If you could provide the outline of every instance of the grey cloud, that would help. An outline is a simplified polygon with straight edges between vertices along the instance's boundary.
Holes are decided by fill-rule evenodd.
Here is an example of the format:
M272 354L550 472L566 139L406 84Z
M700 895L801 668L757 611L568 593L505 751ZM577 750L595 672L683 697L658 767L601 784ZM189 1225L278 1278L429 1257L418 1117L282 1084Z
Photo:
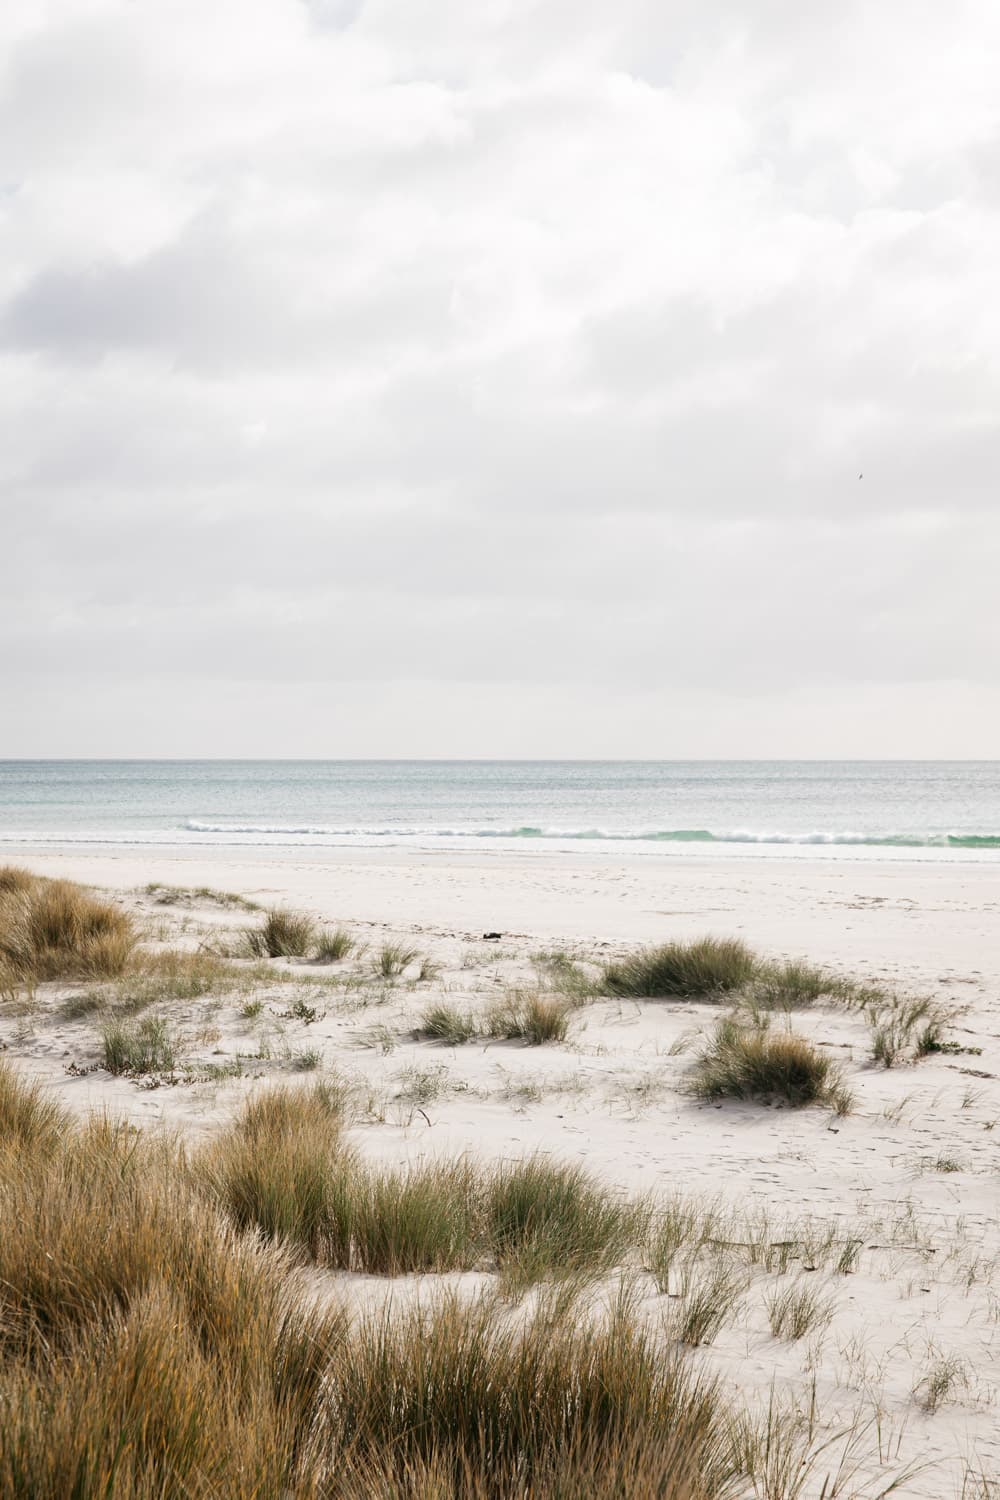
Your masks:
M994 583L1000 556L995 490L1000 454L998 126L989 65L1000 60L1000 21L985 8L846 4L833 16L788 0L598 4L469 5L456 0L223 0L158 9L91 0L0 24L8 55L0 90L5 261L0 271L0 505L0 685L86 681L168 683L176 710L220 679L284 702L290 683L476 683L536 705L548 684L596 723L616 692L640 705L711 690L731 705L785 701L832 683L841 703L862 702L871 684L918 704L921 683L960 680L997 695Z

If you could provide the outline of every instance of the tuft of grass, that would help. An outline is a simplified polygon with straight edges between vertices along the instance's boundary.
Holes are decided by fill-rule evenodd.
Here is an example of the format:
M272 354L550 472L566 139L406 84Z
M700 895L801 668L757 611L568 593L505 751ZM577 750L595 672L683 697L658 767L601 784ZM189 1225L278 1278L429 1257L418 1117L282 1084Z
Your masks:
M31 876L16 867L5 867L5 884L0 890L0 968L19 983L32 984L46 980L114 977L123 973L133 958L137 937L129 914L72 882Z
M727 1097L742 1099L779 1098L794 1106L829 1104L840 1113L847 1113L851 1106L851 1096L835 1063L805 1039L786 1032L744 1028L732 1018L725 1018L717 1027L713 1039L696 1064L692 1085L698 1097L711 1100Z
M136 1022L112 1021L103 1029L102 1038L104 1064L108 1071L117 1076L138 1076L160 1073L173 1073L177 1060L177 1045L165 1020L157 1017L144 1017Z
M324 1398L322 1382L347 1331L342 1317L303 1312L283 1256L229 1230L189 1186L177 1148L100 1119L67 1131L57 1151L0 1162L5 1221L0 1243L0 1384L5 1416L0 1426L0 1494L46 1500L100 1495L112 1500L146 1500L165 1495L223 1495L245 1500L264 1495L313 1494L317 1460L309 1445Z
M372 970L376 976L385 979L391 979L401 976L407 968L421 957L419 950L401 943L387 942L381 945L370 961Z
M180 887L159 882L149 882L144 889L146 894L150 896L160 905L188 904L195 900L207 901L225 908L252 911L261 910L258 903L240 894L205 886L190 888Z
M873 1061L888 1069L902 1062L909 1062L946 1049L943 1033L951 1017L931 999L888 996L870 1004L867 1009L871 1032Z
M840 993L841 982L836 976L821 968L800 960L790 960L782 962L761 962L750 986L749 997L753 1003L764 1009L790 1010L809 1007L825 996L836 996Z
M0 896L15 894L22 895L28 893L35 884L38 878L27 869L19 866L6 865L0 867Z
M440 1002L425 1009L418 1027L419 1034L450 1046L462 1045L475 1039L480 1035L479 1023L474 1015L445 1002Z
M966 1379L966 1366L959 1357L940 1357L935 1359L927 1373L914 1390L914 1394L923 1410L929 1414L934 1414L953 1392L956 1387L964 1383Z
M452 1295L432 1309L419 1306L400 1316L370 1316L359 1327L336 1385L335 1427L364 1481L351 1496L436 1497L445 1500L524 1496L548 1500L584 1495L599 1500L709 1500L730 1491L734 1462L719 1390L660 1349L655 1337L621 1297L607 1316L595 1321L566 1310L553 1314L546 1307L519 1323L502 1318L487 1300L469 1302Z
M771 1332L776 1339L796 1341L813 1332L821 1330L830 1324L833 1314L833 1303L810 1284L803 1282L771 1293L765 1298Z
M341 1141L341 1096L320 1090L280 1090L257 1097L232 1127L203 1151L193 1166L197 1180L240 1230L255 1229L292 1245L328 1267L386 1275L471 1268L487 1257L496 1263L506 1288L520 1288L544 1278L598 1274L614 1266L645 1233L649 1210L644 1202L618 1201L577 1168L537 1158L481 1169L467 1162L433 1163L406 1169L377 1169L358 1160Z
M524 1040L530 1045L540 1045L547 1042L561 1042L566 1039L570 1016L574 1008L572 1002L564 997L542 994L535 991L514 990L491 1004L485 1013L485 1029L488 1036L506 1040Z
M7 1064L0 1059L0 1148L11 1147L17 1150L53 1150L69 1129L69 1116L59 1103L47 1094L41 1083L25 1081Z
M580 1167L552 1162L539 1155L495 1168L485 1190L487 1235L506 1286L519 1289L544 1277L602 1273L618 1263L631 1245L645 1233L649 1212L648 1204L620 1201L599 1187Z
M244 936L245 949L249 956L258 958L299 957L307 956L313 944L315 933L315 924L312 918L304 914L273 908L265 913L263 924L258 927L246 929Z
M747 1287L746 1277L723 1263L713 1266L706 1274L695 1279L686 1291L681 1305L677 1327L678 1336L683 1344L694 1347L711 1343L733 1311Z
M352 936L342 927L323 929L316 940L315 955L320 962L337 962L347 957L354 951L355 942Z
M201 949L195 951L167 949L137 954L128 974L96 992L83 996L76 996L67 1002L66 1009L78 1015L108 1005L119 1011L135 1013L152 1005L197 999L207 995L220 995L245 986L253 979L244 969Z
M673 998L690 999L711 997L741 988L750 982L757 970L758 959L741 940L706 937L689 943L673 942L640 951L626 959L605 966L603 979L606 990L615 995L637 998Z

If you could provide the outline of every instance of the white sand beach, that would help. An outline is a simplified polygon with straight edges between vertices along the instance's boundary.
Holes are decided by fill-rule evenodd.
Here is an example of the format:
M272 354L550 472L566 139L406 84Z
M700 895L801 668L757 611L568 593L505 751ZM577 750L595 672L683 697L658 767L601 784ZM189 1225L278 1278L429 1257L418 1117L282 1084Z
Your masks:
M147 851L64 855L26 851L13 856L38 874L67 876L107 891L137 914L152 945L223 944L258 917L193 891L206 888L300 911L348 930L364 949L337 964L274 960L274 981L153 1005L177 1038L179 1063L170 1078L116 1079L102 1067L99 1013L65 1005L79 987L42 985L32 1001L0 1008L0 1037L6 1058L45 1083L78 1112L109 1109L141 1124L163 1123L201 1138L229 1119L247 1093L280 1079L336 1074L350 1081L359 1102L351 1135L365 1155L388 1163L466 1155L495 1160L541 1151L583 1166L617 1189L711 1200L801 1246L803 1224L852 1249L847 1275L826 1257L796 1250L782 1278L753 1267L722 1330L697 1354L745 1399L767 1402L771 1389L817 1408L831 1446L802 1493L815 1495L839 1463L856 1475L839 1493L877 1496L896 1478L903 1496L972 1495L970 1475L1000 1475L997 1423L1000 1268L996 1161L1000 1128L1000 870L987 864L684 860L420 856L396 851L315 859ZM748 1102L701 1103L686 1088L693 1062L725 1008L716 1003L590 998L572 1012L566 1041L537 1046L488 1040L448 1047L419 1037L421 1015L437 1000L474 1012L510 989L558 987L559 961L592 967L637 945L703 935L738 936L768 956L802 958L900 995L927 996L948 1013L947 1051L886 1068L872 1062L870 1021L856 1011L824 1001L770 1023L791 1026L838 1060L855 1101L851 1113ZM773 1287L806 1278L830 1301L830 1323L797 1342L773 1337L765 1308ZM369 957L391 939L420 954L391 983L374 978ZM423 1277L392 1285L392 1296L421 1293L441 1278ZM356 1277L351 1296L381 1298L387 1283ZM651 1305L678 1292L645 1287Z

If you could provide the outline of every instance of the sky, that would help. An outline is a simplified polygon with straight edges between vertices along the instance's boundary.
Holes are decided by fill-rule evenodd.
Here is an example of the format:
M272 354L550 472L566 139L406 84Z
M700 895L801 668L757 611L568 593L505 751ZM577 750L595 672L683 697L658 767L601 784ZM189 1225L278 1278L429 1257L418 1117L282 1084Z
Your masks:
M0 756L294 756L979 757L1000 755L1000 14L995 0L477 0L2 0L0 33Z

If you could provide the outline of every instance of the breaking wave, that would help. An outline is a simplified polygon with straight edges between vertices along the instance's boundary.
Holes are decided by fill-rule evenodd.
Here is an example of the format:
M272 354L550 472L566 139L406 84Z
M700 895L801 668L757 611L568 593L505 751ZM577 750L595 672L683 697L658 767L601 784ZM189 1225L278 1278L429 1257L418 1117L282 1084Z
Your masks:
M189 819L182 826L186 831L205 834L269 837L379 839L473 839L607 841L620 842L789 845L804 846L863 846L874 847L1000 849L1000 834L910 833L868 833L845 831L821 831L794 833L739 830L716 832L704 829L628 830L542 828L529 825L506 828L470 829L399 827L386 828L340 827L318 824L215 823Z

